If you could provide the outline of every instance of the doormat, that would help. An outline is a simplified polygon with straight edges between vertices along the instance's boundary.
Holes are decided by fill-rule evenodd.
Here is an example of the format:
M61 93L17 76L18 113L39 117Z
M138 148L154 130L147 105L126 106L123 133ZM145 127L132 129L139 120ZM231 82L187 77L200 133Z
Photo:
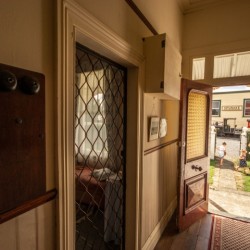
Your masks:
M250 248L250 223L224 217L213 215L213 225L211 239L210 249L213 250L249 250Z

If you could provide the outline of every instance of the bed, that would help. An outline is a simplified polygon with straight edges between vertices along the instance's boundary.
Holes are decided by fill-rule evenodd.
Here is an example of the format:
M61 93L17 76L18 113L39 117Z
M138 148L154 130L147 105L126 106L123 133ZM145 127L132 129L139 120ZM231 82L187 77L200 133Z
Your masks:
M106 182L105 180L99 180L93 177L93 168L88 166L76 166L75 171L76 193L76 201L81 204L82 203L99 207L99 208L104 209L105 200L105 196L104 193Z

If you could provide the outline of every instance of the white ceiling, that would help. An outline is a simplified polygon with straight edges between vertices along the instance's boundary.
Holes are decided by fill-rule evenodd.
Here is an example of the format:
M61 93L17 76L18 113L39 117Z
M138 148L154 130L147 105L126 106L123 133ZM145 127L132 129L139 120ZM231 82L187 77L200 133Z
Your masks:
M195 11L201 10L210 6L215 6L219 4L224 4L234 0L176 0L178 1L181 8L183 12L183 13L187 13Z

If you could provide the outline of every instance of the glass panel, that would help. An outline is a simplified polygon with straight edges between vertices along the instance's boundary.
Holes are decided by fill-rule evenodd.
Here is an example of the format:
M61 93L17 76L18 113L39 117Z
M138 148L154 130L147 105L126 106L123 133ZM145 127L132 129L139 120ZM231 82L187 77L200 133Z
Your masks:
M213 77L216 78L234 77L241 76L245 76L250 75L250 52L246 50L246 52L237 53L225 55L219 55L214 57L214 68Z
M212 116L219 116L220 114L220 101L218 100L213 100L212 103Z
M220 102L218 101L212 101L212 108L217 108L217 110L220 106Z
M232 66L233 62L234 55L232 54L228 55L224 55L216 56L214 58L214 68L213 77L216 78L220 78L231 77Z
M188 108L187 131L187 160L188 160L205 155L206 132L207 114L207 96L203 94L194 92L189 93L188 102Z
M246 52L237 55L237 59L235 73L234 77L235 76L243 76L250 75L250 52Z
M244 100L244 116L250 116L250 100Z
M215 116L219 116L219 114L220 114L218 109L213 109L212 111L212 115Z
M192 68L192 80L200 80L204 79L205 67L205 58L195 58L193 59Z
M124 229L124 203L125 191L124 187L125 155L125 104L126 73L125 69L77 45L76 52L75 106L75 187L76 227L75 238L76 236L76 250L89 249L101 250L114 249L123 249Z

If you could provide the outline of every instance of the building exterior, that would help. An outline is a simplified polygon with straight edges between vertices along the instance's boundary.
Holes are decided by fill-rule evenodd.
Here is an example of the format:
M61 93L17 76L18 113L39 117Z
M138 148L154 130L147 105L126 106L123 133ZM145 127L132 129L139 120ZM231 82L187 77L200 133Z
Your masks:
M73 130L74 120L73 115L73 93L72 82L74 78L72 71L74 63L74 42L78 42L122 65L127 69L127 140L126 202L125 249L153 249L177 205L179 118L179 107L180 103L179 86L174 86L167 92L168 98L145 92L145 56L143 48L143 38L159 34L166 33L174 48L182 57L182 78L192 79L192 59L206 57L204 76L200 81L217 86L221 84L245 84L250 82L249 76L231 78L213 79L212 74L213 57L217 55L250 50L249 16L250 4L249 0L215 1L191 1L161 0L157 1L87 0L11 0L1 1L0 16L0 63L42 73L45 77L46 172L46 191L57 189L57 198L45 202L7 220L0 225L0 248L6 250L56 250L74 250L75 225L74 196L74 173L71 166L74 161ZM169 123L166 137L148 141L149 121L152 116L165 117ZM131 6L131 2L136 4L140 11L157 31L151 29ZM170 60L170 71L176 69L177 65ZM174 88L175 97L171 96Z
M250 119L249 107L250 103L250 87L244 86L237 86L233 87L221 87L214 90L213 93L212 123L214 126L216 122L220 124L224 123L224 118L236 118L235 120L233 119L227 120L232 129L236 124L237 126L236 128L240 129L248 126L247 120Z

